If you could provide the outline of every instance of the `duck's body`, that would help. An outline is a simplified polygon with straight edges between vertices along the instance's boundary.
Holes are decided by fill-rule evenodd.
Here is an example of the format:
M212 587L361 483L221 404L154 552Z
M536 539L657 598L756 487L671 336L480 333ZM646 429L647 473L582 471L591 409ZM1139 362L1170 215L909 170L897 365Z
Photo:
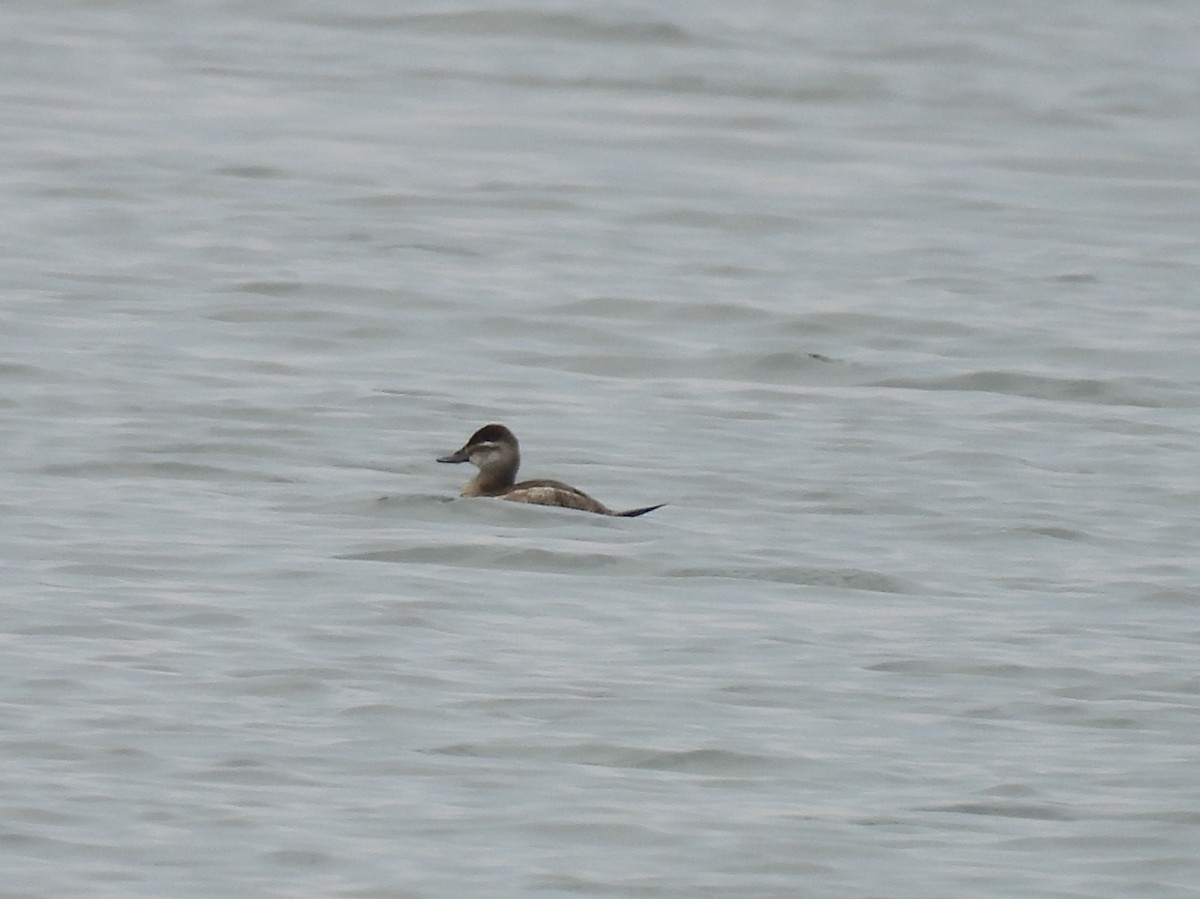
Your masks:
M636 517L658 508L661 504L618 512L610 509L586 493L560 481L540 479L515 482L520 462L519 445L515 436L503 425L489 424L476 431L462 448L454 453L439 458L438 462L453 463L470 462L480 470L465 486L460 495L464 497L489 496L516 502L571 508L609 516Z

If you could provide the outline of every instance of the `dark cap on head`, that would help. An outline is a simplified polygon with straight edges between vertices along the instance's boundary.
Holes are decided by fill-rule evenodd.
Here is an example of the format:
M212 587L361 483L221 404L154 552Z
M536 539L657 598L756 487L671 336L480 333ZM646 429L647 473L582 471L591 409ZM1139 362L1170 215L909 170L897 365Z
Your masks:
M468 439L466 446L490 442L504 442L517 443L516 438L510 430L502 425L493 423L483 426Z
M460 463L470 461L470 449L484 444L506 444L512 447L513 452L519 463L519 445L516 438L509 429L502 425L493 423L484 426L476 431L460 449L451 454L438 458L437 461L448 463Z

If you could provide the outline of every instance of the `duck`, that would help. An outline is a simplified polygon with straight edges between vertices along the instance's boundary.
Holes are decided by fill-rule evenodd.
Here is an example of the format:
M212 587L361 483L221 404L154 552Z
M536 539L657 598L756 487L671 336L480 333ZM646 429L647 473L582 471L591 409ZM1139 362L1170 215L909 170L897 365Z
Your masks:
M566 508L619 517L637 517L662 507L665 503L618 511L613 510L581 490L557 480L537 479L515 482L520 463L519 443L515 435L504 425L491 423L476 430L459 450L436 459L441 463L456 463L471 462L479 471L460 492L461 497L494 497L509 501Z

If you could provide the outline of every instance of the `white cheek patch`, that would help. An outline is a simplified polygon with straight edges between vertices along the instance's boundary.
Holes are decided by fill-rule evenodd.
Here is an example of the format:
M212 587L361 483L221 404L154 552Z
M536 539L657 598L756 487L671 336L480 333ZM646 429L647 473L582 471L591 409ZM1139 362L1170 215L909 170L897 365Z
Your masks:
M468 458L471 463L477 467L483 467L500 456L500 449L496 443L485 443L471 448Z

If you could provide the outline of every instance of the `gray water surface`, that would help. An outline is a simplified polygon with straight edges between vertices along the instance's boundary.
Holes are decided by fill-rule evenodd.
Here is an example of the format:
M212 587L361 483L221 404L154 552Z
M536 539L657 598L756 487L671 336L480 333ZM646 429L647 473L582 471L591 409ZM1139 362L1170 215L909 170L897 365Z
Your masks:
M1200 540L1197 85L1200 12L1187 0L1057 3L687 3L73 2L3 6L0 418L5 453L0 634L0 897L913 897L1187 897L1199 894ZM433 462L487 421L503 421L522 438L525 476L566 479L618 509L666 501L667 508L630 520L455 496L470 472Z

